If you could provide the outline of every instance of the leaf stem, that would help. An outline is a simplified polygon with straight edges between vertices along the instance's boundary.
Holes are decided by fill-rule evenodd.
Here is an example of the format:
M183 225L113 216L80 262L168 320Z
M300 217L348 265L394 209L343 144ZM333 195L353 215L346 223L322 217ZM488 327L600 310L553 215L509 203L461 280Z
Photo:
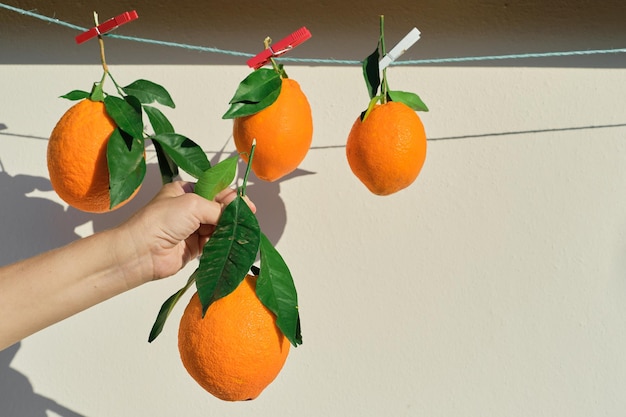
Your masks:
M256 139L253 139L252 146L250 152L246 169L244 176L242 185L240 188L240 193L241 197L244 197L245 195L248 178L251 168L254 156L254 153L256 145Z
M116 88L116 89L120 95L120 96L124 97L126 94L124 91L116 81L112 75L108 70L106 74L107 74L113 83Z
M388 87L386 74L387 68L384 68L382 72L381 94L382 98L381 102L384 104L387 103L388 93ZM380 37L381 57L384 57L386 54L386 49L384 33L384 15L380 15Z

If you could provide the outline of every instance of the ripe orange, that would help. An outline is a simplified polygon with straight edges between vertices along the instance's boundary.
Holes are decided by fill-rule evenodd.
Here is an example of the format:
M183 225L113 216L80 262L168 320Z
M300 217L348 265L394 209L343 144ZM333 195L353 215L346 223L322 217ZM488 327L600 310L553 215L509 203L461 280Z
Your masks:
M255 114L234 119L233 135L236 148L246 162L254 139L256 139L256 146L252 165L252 169L258 178L268 181L274 181L294 171L304 159L312 143L313 125L310 104L296 81L285 77L282 81L281 91L276 101L268 107Z
M233 292L211 304L202 319L202 308L197 292L191 299L184 312L180 322L178 337L179 351L183 365L196 382L214 396L227 401L237 401L254 399L274 380L284 365L290 349L290 343L275 324L275 317L260 301L255 292L257 278L249 274Z
M427 144L426 134L422 123L416 112L406 105L399 102L387 102L373 108L369 115L362 122L359 116L354 123L349 134L346 147L346 153L350 168L372 193L379 195L389 195L407 187L416 179L425 161Z
M66 202L73 207L86 212L100 213L110 211L109 182L109 174L106 155L108 139L116 127L115 123L108 115L102 102L85 99L71 107L60 119L53 130L48 143L47 154L47 162L50 179L52 186L58 195ZM114 207L118 208L130 200L130 198Z

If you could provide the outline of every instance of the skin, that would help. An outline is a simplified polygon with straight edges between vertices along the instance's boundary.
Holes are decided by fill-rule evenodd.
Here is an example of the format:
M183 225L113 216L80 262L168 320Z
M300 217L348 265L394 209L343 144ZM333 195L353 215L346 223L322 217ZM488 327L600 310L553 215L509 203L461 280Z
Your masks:
M118 227L80 239L66 246L0 268L0 350L5 348L42 329L117 295L151 281L174 275L190 261L200 255L203 247L212 233L224 207L236 197L236 190L225 189L211 202L193 193L193 184L180 181L165 185L150 203ZM252 211L256 210L252 202L248 201Z

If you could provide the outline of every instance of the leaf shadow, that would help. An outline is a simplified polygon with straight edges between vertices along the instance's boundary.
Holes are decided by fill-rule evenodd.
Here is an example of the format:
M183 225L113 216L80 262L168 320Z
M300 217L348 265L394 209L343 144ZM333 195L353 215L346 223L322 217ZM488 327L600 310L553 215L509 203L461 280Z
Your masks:
M288 214L286 206L280 194L282 183L306 175L313 175L316 173L297 168L295 171L276 181L270 182L259 179L252 171L249 175L246 190L246 194L254 203L257 208L256 216L262 231L273 245L277 245L285 230L288 219ZM240 172L245 172L246 167L246 163L240 160L239 165Z

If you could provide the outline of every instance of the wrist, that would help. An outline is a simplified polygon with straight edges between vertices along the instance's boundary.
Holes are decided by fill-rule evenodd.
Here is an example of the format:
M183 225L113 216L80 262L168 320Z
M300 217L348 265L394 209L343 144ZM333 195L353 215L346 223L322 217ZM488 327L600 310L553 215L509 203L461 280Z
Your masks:
M152 280L153 274L152 258L148 246L142 240L144 236L133 232L132 228L127 222L115 228L110 230L112 247L112 251L115 260L118 273L126 283L128 289L134 288Z

